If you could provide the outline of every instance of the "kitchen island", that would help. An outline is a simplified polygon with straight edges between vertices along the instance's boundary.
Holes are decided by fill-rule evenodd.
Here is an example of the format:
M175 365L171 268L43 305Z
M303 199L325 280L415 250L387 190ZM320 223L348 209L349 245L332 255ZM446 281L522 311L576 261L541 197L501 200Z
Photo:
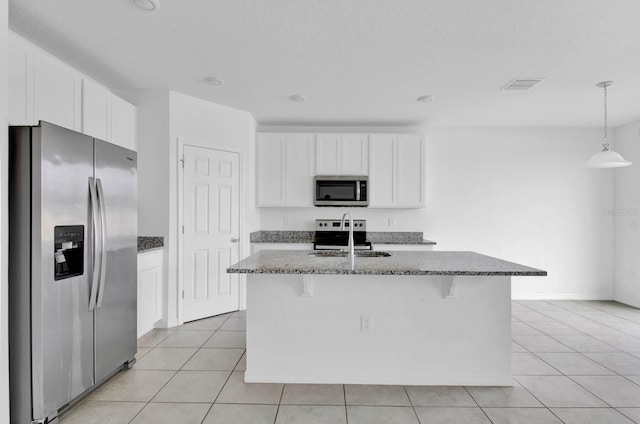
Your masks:
M247 361L245 382L378 384L425 385L511 385L511 276L545 276L545 271L470 252L423 251L419 252L393 252L389 257L357 257L353 272L348 258L313 255L308 251L273 250L258 252L229 268L226 272L247 274Z

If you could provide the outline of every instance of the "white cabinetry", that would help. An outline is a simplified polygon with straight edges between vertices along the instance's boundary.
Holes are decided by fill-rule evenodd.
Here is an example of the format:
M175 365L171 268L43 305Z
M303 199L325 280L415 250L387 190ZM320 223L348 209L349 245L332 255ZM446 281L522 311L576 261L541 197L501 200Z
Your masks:
M33 111L33 71L34 49L32 45L16 35L9 33L8 54L8 121L9 125L32 125L34 122Z
M137 336L139 337L153 329L156 322L162 319L162 284L163 250L153 250L138 254L137 301Z
M111 92L106 88L88 79L84 79L82 85L82 115L83 119L82 130L83 133L102 140L109 140L110 133L111 111Z
M370 139L371 168L369 176L370 200L370 207L385 208L416 208L423 207L424 203L424 140L420 135L404 134L371 134Z
M112 94L111 97L111 110L110 137L109 141L113 143L132 150L137 150L137 140L136 136L137 132L137 110L135 106Z
M369 167L369 140L367 134L316 134L316 170L318 175L368 175Z
M294 207L308 207L313 206L313 184L314 168L313 164L314 142L314 134L290 134L260 133L257 137L257 155L258 169L257 176L258 198L258 206L263 207L289 206Z
M9 32L8 65L8 121L10 125L36 125L42 120L135 150L136 146L137 121L136 108L91 79L16 34Z
M34 83L33 87L34 99L34 117L36 121L42 120L77 131L82 131L81 118L81 87L82 75L77 71L56 58L41 50L35 48L34 57Z

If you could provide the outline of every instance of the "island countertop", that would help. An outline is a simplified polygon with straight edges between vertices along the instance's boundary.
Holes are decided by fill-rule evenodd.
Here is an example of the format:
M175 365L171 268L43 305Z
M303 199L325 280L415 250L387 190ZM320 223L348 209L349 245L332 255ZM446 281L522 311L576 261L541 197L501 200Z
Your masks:
M310 256L311 251L287 250L267 250L257 252L227 269L227 273L268 274L345 274L368 275L454 275L485 276L490 275L513 276L546 276L547 272L542 270L510 262L473 252L461 251L393 251L389 257L364 258L356 256L355 271L351 271L349 258L342 257L318 257Z

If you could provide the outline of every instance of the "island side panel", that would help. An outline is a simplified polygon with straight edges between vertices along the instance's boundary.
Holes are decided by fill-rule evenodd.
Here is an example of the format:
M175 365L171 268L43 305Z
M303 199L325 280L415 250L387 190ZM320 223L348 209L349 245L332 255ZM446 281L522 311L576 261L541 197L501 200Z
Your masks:
M248 274L247 289L247 363L245 382L377 384L434 385L511 385L511 343L510 339L511 313L510 276L456 276L454 298L443 298L450 276L326 275ZM363 332L362 316L371 318L371 331Z

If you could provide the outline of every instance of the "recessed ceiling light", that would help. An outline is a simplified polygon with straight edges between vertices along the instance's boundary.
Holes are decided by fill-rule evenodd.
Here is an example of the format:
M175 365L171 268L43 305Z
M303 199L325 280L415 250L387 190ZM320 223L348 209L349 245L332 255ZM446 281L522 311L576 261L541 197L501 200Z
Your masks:
M417 98L417 101L425 103L429 103L433 101L434 100L434 96L430 95L425 95Z
M205 80L208 84L215 86L220 86L224 84L224 82L223 80L216 77L208 76L210 77L206 77Z
M133 0L133 3L139 8L145 11L147 11L151 12L156 10L160 8L160 4L159 0Z
M301 103L306 101L306 97L302 95L298 94L294 94L294 95L289 96L290 100L294 102Z

